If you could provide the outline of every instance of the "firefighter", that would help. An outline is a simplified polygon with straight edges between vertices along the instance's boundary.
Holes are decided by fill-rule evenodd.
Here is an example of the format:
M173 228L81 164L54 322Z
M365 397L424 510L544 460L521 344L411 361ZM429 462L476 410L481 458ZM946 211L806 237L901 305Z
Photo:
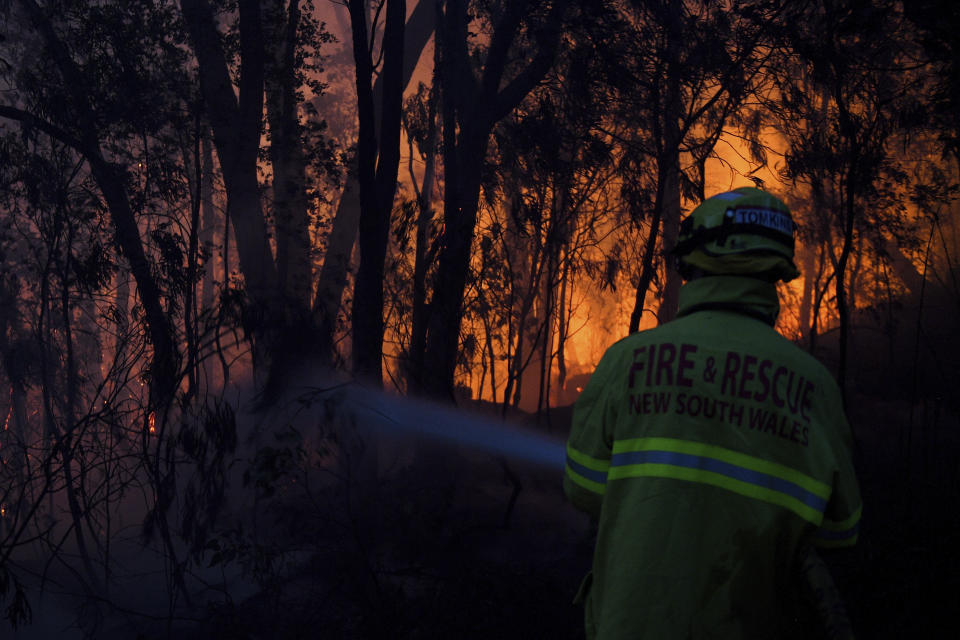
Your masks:
M836 383L823 365L773 330L779 310L776 282L799 276L793 260L795 227L786 204L764 191L746 186L707 199L683 221L674 254L682 278L677 318L657 328L630 335L608 348L575 406L563 485L572 504L597 518L597 536L592 567L576 599L584 604L588 639L757 639L802 637L803 617L803 573L810 574L810 547L841 547L855 544L862 505L851 459L851 436Z

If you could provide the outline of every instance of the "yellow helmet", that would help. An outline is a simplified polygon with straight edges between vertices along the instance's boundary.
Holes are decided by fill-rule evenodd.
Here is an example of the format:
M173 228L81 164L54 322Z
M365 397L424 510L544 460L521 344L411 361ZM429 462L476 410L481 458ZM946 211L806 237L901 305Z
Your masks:
M752 187L742 187L731 191L718 194L705 200L682 221L677 243L672 252L676 258L678 270L685 279L690 279L698 270L708 275L730 275L749 276L773 282L779 280L788 281L798 276L799 272L793 262L796 228L788 208L781 200L762 190Z

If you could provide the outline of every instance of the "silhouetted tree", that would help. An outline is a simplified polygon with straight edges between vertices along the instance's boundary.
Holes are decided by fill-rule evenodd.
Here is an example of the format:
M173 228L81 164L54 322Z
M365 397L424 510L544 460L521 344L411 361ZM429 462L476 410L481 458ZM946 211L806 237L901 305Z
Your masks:
M785 174L792 180L809 184L819 208L826 216L826 239L835 233L840 249L826 253L835 260L833 281L840 326L838 376L842 391L846 388L850 311L850 266L858 236L869 228L890 228L888 220L897 218L896 200L900 197L894 186L902 173L890 146L898 130L910 125L911 98L917 79L906 73L909 40L903 32L903 19L895 3L845 4L817 1L792 14L788 59L781 68L787 72L777 76L779 99L777 109L782 114L789 145ZM805 85L797 81L808 77Z
M154 275L138 229L137 216L129 195L130 166L113 157L119 143L159 127L179 92L172 86L174 71L184 61L177 49L167 45L173 18L169 11L154 13L135 5L128 13L114 6L64 13L56 6L43 7L33 0L19 0L13 14L7 18L7 25L34 29L42 48L15 70L20 73L19 86L29 89L20 103L0 105L0 117L16 120L74 149L84 159L108 208L118 247L130 267L144 311L153 350L151 383L153 407L162 407L173 398L179 358L172 323L162 303L163 293ZM142 37L152 38L164 55L152 58L138 55ZM112 52L96 46L102 37L109 38L113 49L127 61L126 68L110 64ZM143 27L143 37L118 25L124 20Z
M617 12L609 15L608 33L603 48L605 79L617 107L613 120L618 123L624 149L622 196L634 224L649 221L628 332L638 330L648 290L658 272L663 272L658 318L661 323L670 320L676 312L680 279L668 255L676 242L683 198L697 203L704 198L705 162L715 155L715 146L729 126L747 124L748 113L743 107L744 100L761 84L764 66L769 55L768 34L780 20L785 3L737 2L727 6L708 2L629 2L619 3ZM741 135L755 146L759 131L743 126Z
M354 163L348 166L347 176L327 240L327 247L317 279L313 310L319 328L317 350L321 361L331 363L335 361L334 340L337 329L337 322L349 270L350 257L356 241L360 218L359 164ZM434 32L436 11L434 3L427 0L422 0L417 3L403 28L404 38L402 73L402 86L406 87L409 83L422 52ZM378 74L372 88L373 110L373 122L379 122L384 90L381 78Z
M384 59L380 76L383 82L383 97L379 123L375 119L373 80L376 20L368 30L366 1L352 0L349 4L352 28L358 102L359 128L358 155L361 214L359 224L360 262L354 289L352 323L354 373L378 386L382 384L383 304L384 261L389 237L400 156L400 141L403 77L404 26L406 10L405 0L382 0L386 7L386 20L380 52L377 57ZM379 15L382 4L374 14Z
M441 90L444 175L444 230L438 257L438 270L432 289L425 353L412 353L413 370L422 372L416 386L433 395L452 397L454 375L459 347L463 297L466 285L477 216L484 162L492 127L512 111L546 74L553 62L559 46L562 22L569 7L563 2L516 2L496 3L489 7L469 7L465 0L444 2L437 28L440 49L439 78ZM482 63L477 52L471 56L469 32L473 17L471 9L491 26L489 43ZM529 60L511 76L507 74L516 64L510 55Z

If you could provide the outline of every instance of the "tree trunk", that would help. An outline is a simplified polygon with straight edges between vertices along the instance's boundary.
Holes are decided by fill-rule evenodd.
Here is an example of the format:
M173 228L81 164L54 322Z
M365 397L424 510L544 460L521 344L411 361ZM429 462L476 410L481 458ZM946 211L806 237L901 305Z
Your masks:
M566 366L565 347L568 329L568 325L567 308L568 304L567 281L570 274L570 258L568 253L563 260L563 269L561 277L561 287L559 296L558 309L557 350L558 376L557 382L558 386L561 391L565 390L567 370Z
M839 319L839 356L837 380L844 403L847 399L847 357L849 333L848 291L846 279L847 273L847 264L853 249L854 233L857 211L856 201L859 189L861 165L860 142L856 123L842 95L842 87L838 84L834 89L834 99L838 109L839 133L843 140L845 149L846 169L843 176L842 188L843 200L841 211L842 217L842 247L835 269L835 282L836 300Z
M670 256L678 237L681 214L680 171L679 147L682 141L679 120L683 111L680 83L676 77L680 67L680 48L684 44L678 40L682 31L681 16L682 6L675 3L669 3L665 9L668 14L668 29L666 55L666 94L663 115L663 146L658 158L658 176L663 180L662 197L662 248L664 259L664 289L657 316L660 324L668 322L674 318L677 312L681 279Z
M44 11L33 0L22 0L21 4L51 51L51 56L70 94L77 120L79 139L72 139L60 130L52 131L41 122L41 128L54 137L66 137L62 141L72 146L86 158L93 176L106 202L119 249L129 263L143 304L146 324L153 349L151 369L151 405L156 407L165 404L174 396L177 353L172 325L162 306L159 287L153 275L141 241L136 220L125 189L125 173L122 168L106 161L103 156L92 105L79 84L73 81L81 75L64 42L58 37ZM34 120L32 114L8 107L2 107L1 114L27 123Z
M848 306L852 313L856 313L858 297L860 293L860 280L862 275L863 261L863 235L857 235L855 249L851 249L853 260L852 268L848 268L848 289L847 294L848 302Z
M662 214L662 241L663 267L665 275L663 295L657 315L660 324L668 322L675 317L678 309L679 293L681 278L675 267L671 254L677 240L681 216L681 204L679 174L679 141L674 137L679 131L675 117L668 113L667 130L667 155L665 159L666 168L664 179Z
M279 279L269 242L269 235L261 204L257 165L260 143L264 94L264 42L259 2L255 0L239 0L241 70L240 74L239 101L235 94L214 16L208 0L181 0L182 9L198 64L200 85L213 131L227 196L227 212L234 225L240 269L243 274L247 293L259 313L274 312Z
M835 282L835 287L840 325L839 338L839 358L837 380L842 397L846 402L847 352L849 333L849 317L846 282L846 266L852 250L854 225L856 212L853 177L856 160L854 159L847 173L847 180L845 184L845 199L843 211L843 244L836 269Z
M184 311L183 322L186 345L188 387L184 395L186 402L198 392L199 335L197 306L198 302L197 290L198 280L196 276L199 268L199 254L200 215L202 206L203 164L201 149L201 129L198 117L192 152L184 151L185 162L190 190L190 217L187 262L188 286L184 296Z
M921 274L917 269L913 262L903 253L895 239L884 237L881 238L891 266L898 277L912 295L917 295L921 286L922 280ZM945 254L949 259L949 254L944 246Z
M509 354L509 345L513 336L508 336L508 353L507 380L504 392L504 413L509 406L518 407L523 395L524 374L532 357L536 352L536 345L529 329L531 322L535 322L537 288L540 278L542 246L533 244L533 240L521 226L523 199L518 189L511 189L503 208L508 212L503 242L503 249L510 272L509 286L511 294L509 299L510 327L516 329L516 341L513 353Z
M157 409L171 400L176 389L177 355L173 328L162 306L160 289L154 278L140 238L136 220L124 189L122 170L105 162L97 149L88 159L92 173L106 201L121 252L128 262L142 303L151 343L153 347L153 360L151 366L151 409Z
M276 239L277 269L280 289L300 326L305 321L312 293L312 267L310 253L309 220L306 190L306 165L299 121L297 93L298 87L296 58L297 32L300 21L299 0L291 0L285 12L283 0L273 0L270 24L273 32L274 58L269 65L270 72L265 76L267 115L271 135L270 154L273 171L273 209Z
M344 187L328 238L326 252L317 282L313 308L314 320L318 328L317 354L323 361L332 362L334 358L334 340L343 292L346 285L350 259L356 239L359 226L360 214L359 178L356 165L349 168ZM404 29L405 37L403 60L403 86L408 85L421 53L434 31L436 13L433 3L421 0L414 9ZM377 99L382 93L379 76L373 87L374 111L379 114L380 106ZM379 120L375 114L374 122Z
M484 321L485 333L485 346L489 362L491 397L491 401L494 405L497 403L496 382L496 356L493 343L493 328L485 315ZM481 390L480 399L482 399L482 388Z
M819 333L820 319L820 314L824 297L829 289L830 279L836 275L835 271L821 284L827 262L826 253L833 250L829 245L821 245L818 254L817 274L814 284L814 302L813 302L809 345L808 348L809 353L816 355L816 344Z
M217 218L214 203L214 186L213 175L214 169L211 144L206 134L201 137L202 163L201 192L202 225L200 236L201 244L208 249L210 253L204 266L204 273L202 283L201 307L204 311L213 307L216 288L215 270L217 261L215 250Z
M645 305L645 297L654 276L656 267L655 256L663 208L662 183L658 178L658 184L648 238L645 244L641 270L635 296L635 301L628 328L628 335L638 331Z
M815 286L815 247L803 245L797 245L802 257L802 266L803 284L798 317L798 332L805 345L810 345L811 321L813 294Z
M358 158L361 195L361 212L359 224L361 257L355 287L352 318L354 372L362 379L377 386L382 386L383 301L383 272L400 157L400 138L403 80L403 36L405 13L405 0L387 0L386 22L383 40L383 98L378 140L371 83L373 72L367 39L366 4L363 0L349 0L350 7L360 123Z
M418 193L418 209L413 286L411 339L409 347L407 376L408 388L416 387L416 377L425 365L423 361L429 315L429 307L426 300L427 292L426 282L428 268L435 255L434 250L438 245L432 244L428 234L433 217L433 196L436 166L437 113L439 98L437 83L437 51L435 47L435 61L432 87L428 100L428 117L429 121L427 130L425 167L422 185ZM411 180L415 182L412 171L411 164Z
M459 346L462 298L466 285L480 189L480 172L486 148L486 136L480 141L473 139L455 143L447 138L452 137L453 122L444 122L445 147L444 160L445 171L444 218L445 224L436 279L434 284L424 361L423 386L428 394L453 399L455 369ZM450 148L455 144L459 149Z
M468 13L466 2L449 0L438 24L438 44L441 48L440 77L443 106L443 125L445 181L444 206L444 229L434 290L423 371L423 389L431 395L453 399L454 377L459 346L463 296L467 281L484 162L489 136L494 125L509 114L541 80L552 65L557 51L566 3L554 3L544 21L533 59L501 88L510 50L528 9L527 2L507 3L492 31L489 50L480 78L476 78L467 48Z
M26 449L27 436L26 381L27 369L22 354L18 354L13 348L19 323L18 302L20 295L20 284L15 277L5 276L0 279L0 360L10 386L9 393L10 406L4 419L2 438L2 445L5 450L4 457L13 478L19 482L23 480L22 471L27 464ZM8 508L15 508L20 500L16 500L14 504L7 503ZM0 263L4 257L0 255Z
M547 259L547 267L545 276L542 283L542 308L543 316L541 321L543 327L538 366L539 378L539 383L536 414L540 415L544 407L549 412L550 400L549 395L552 370L553 355L555 302L554 293L556 285L557 268L556 248L551 248L548 234Z

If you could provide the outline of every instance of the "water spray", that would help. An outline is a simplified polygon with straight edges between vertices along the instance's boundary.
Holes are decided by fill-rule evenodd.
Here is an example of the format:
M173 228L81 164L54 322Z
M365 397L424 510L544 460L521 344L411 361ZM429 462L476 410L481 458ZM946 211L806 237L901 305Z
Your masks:
M465 411L351 385L342 389L344 404L362 427L376 431L389 431L423 435L444 442L463 445L493 454L560 470L565 467L565 443L559 439Z

